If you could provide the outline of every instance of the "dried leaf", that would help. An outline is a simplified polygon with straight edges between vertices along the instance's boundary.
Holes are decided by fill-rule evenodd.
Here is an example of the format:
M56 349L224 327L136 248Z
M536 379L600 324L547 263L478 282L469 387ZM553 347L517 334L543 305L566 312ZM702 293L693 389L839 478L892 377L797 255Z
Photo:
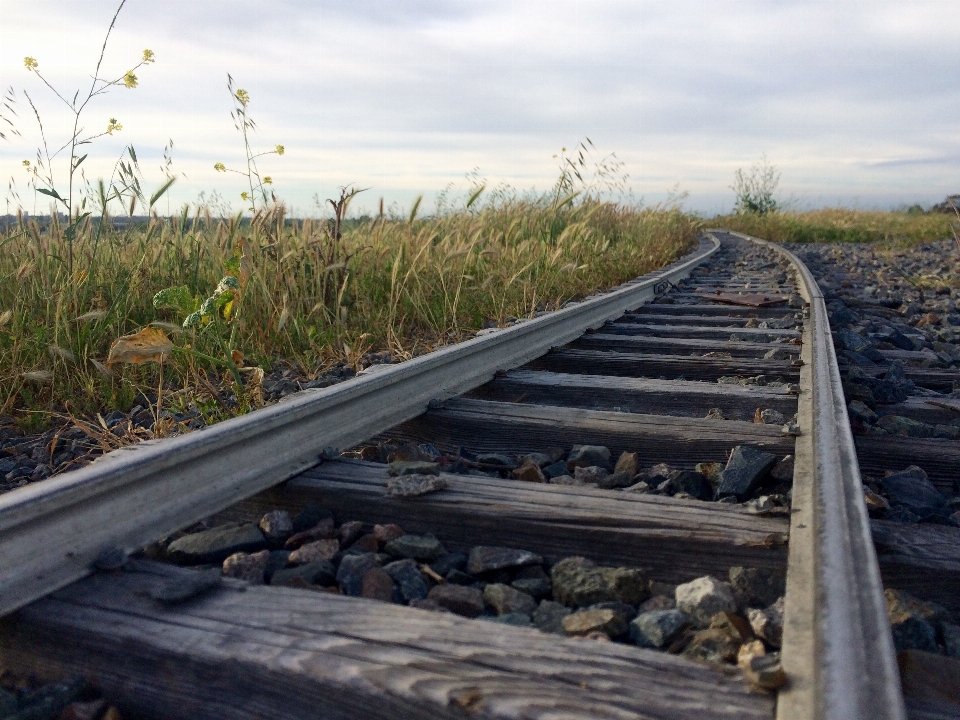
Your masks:
M244 367L245 359L243 353L240 351L235 349L231 351L231 358L234 364L239 368Z
M113 364L119 362L135 364L141 364L145 362L161 362L172 352L173 344L161 329L148 326L139 332L117 338L111 346L106 364L108 368Z
M22 374L24 378L33 382L42 383L50 382L53 378L51 371L41 370L36 371L29 371Z
M0 327L4 326L11 320L12 316L12 310L7 310L0 315Z

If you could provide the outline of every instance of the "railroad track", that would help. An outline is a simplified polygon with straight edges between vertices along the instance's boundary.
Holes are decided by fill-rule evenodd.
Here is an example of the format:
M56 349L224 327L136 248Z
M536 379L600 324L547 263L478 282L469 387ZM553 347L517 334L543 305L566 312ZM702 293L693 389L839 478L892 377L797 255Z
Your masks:
M906 718L882 582L938 600L957 612L957 571L923 526L886 528L882 567L878 564L824 301L807 269L786 250L742 236L714 231L688 256L661 271L553 313L324 390L307 392L265 410L163 443L134 446L80 470L0 496L0 665L53 677L77 671L93 677L107 695L133 716L172 718L334 717L743 718ZM227 574L255 576L253 584L221 575L218 564L238 549ZM933 707L911 704L909 717L949 717ZM885 448L887 460L915 452ZM734 664L739 650L747 681ZM309 533L290 545L295 529Z

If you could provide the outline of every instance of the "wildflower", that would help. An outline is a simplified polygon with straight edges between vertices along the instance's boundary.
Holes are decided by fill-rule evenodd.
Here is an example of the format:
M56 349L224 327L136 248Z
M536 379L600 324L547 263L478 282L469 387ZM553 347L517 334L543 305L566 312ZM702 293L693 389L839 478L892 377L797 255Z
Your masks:
M235 94L236 99L238 100L243 107L246 107L250 100L249 95L247 91L243 89L238 89Z
M263 179L263 183L268 185L273 183L272 178L271 176L265 176Z
M109 120L106 133L112 135L114 131L118 131L122 130L122 125L114 118L109 118Z
M148 48L143 51L142 62L146 64L155 62L154 52Z
M246 201L249 199L249 195L246 191L242 191L240 195L242 200Z
M23 160L22 162L23 166L29 168L31 164L32 163L28 160Z
M137 87L138 83L138 78L132 71L128 71L125 75L123 79L124 84L128 89L132 89Z
M276 145L275 148L275 152L280 156L284 155L285 151L285 149L283 145Z
M216 172L226 172L226 170L225 166L222 162L218 162L213 165Z
M35 71L38 67L38 62L32 57L24 57L24 64L25 68L29 71Z

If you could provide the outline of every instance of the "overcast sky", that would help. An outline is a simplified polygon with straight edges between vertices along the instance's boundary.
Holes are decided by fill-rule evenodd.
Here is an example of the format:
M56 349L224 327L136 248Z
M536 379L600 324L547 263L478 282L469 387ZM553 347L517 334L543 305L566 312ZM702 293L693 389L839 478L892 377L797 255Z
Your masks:
M710 214L731 209L733 173L765 156L782 171L780 194L804 207L842 203L862 207L889 207L916 202L930 204L960 190L960 2L867 2L587 1L371 1L127 0L111 38L101 74L119 77L150 47L157 63L138 70L139 87L94 98L83 113L84 127L99 131L114 116L124 129L85 148L87 177L106 176L126 143L134 144L151 190L162 182L161 155L167 140L173 139L173 170L182 175L171 194L171 208L217 190L239 211L243 179L214 172L213 163L244 167L243 142L231 124L227 72L251 95L250 113L259 125L253 148L266 150L283 143L286 154L262 158L261 170L274 178L274 190L301 215L314 214L313 196L328 197L346 183L370 188L354 206L373 210L380 196L404 209L422 192L426 209L446 185L463 190L473 169L492 186L503 181L521 190L549 188L557 174L556 153L590 137L600 157L613 151L624 164L634 196L650 205L676 192L689 192L685 207ZM34 208L22 160L34 158L40 135L23 91L37 104L51 147L69 139L70 114L23 64L24 55L35 57L43 74L68 97L88 84L117 1L0 0L0 84L16 91L19 136L0 141L0 179L15 178L25 208ZM65 159L57 170L65 183Z

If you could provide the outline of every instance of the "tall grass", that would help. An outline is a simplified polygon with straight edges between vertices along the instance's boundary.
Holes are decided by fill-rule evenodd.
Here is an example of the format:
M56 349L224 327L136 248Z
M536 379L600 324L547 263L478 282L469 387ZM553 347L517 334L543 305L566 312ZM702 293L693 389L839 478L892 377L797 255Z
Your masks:
M831 208L804 212L740 213L711 219L710 224L743 232L757 237L780 242L841 242L856 243L886 241L899 246L908 246L952 236L951 216L943 213L928 213L867 211L838 208Z
M672 208L635 209L588 199L560 204L551 199L501 199L426 220L375 219L331 230L327 221L285 220L282 205L258 212L251 223L215 219L205 210L164 219L154 217L147 226L121 231L85 219L73 238L74 272L68 273L63 225L54 216L47 230L28 219L0 238L0 415L14 414L22 424L39 426L50 413L88 414L113 409L127 410L140 390L159 387L158 364L104 366L111 341L153 323L165 328L176 346L162 373L168 388L187 392L221 382L236 389L235 413L257 405L256 397L230 378L235 363L269 370L279 357L313 374L336 362L357 363L364 352L387 350L400 360L465 337L485 323L527 316L660 267L691 249L698 221ZM184 286L198 305L228 273L243 276L243 290L231 308L220 308L210 322L182 331L183 312L153 307L154 293L170 286Z

